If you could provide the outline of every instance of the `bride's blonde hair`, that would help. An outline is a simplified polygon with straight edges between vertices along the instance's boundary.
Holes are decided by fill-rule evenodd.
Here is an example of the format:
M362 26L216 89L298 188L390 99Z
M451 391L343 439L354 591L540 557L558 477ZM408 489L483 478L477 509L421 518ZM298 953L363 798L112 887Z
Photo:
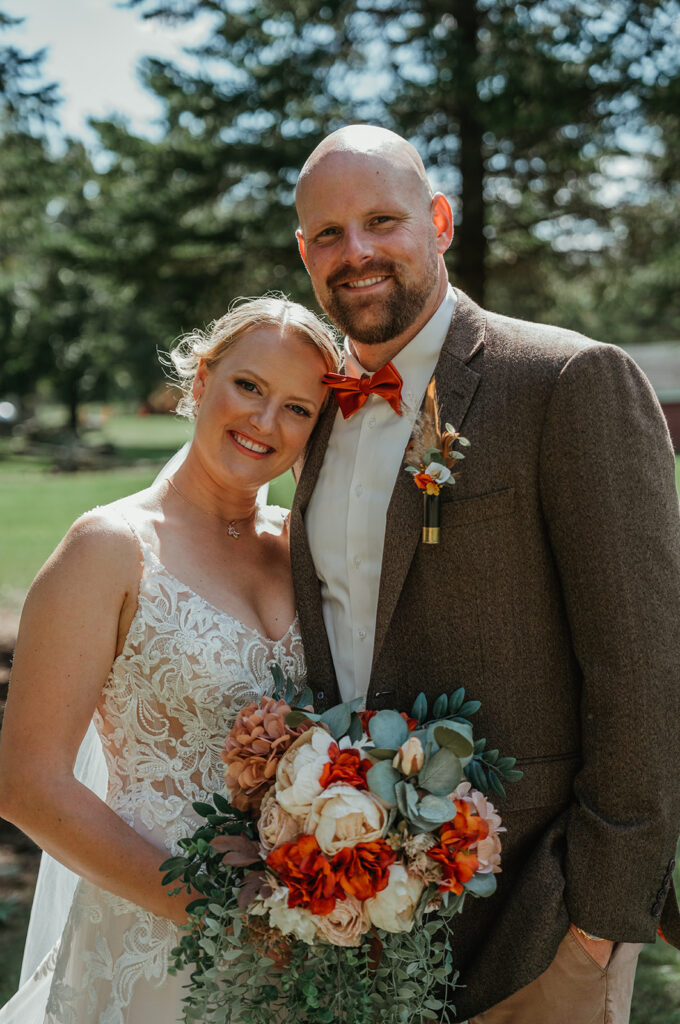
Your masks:
M192 393L192 384L201 359L210 369L241 338L249 332L262 327L274 327L294 334L317 349L322 355L328 371L335 372L339 366L340 354L332 328L303 305L291 301L283 294L270 294L255 299L237 298L230 306L226 314L209 324L205 331L198 329L183 336L168 355L174 369L173 378L184 394L177 406L177 413L194 420L196 413L196 403Z

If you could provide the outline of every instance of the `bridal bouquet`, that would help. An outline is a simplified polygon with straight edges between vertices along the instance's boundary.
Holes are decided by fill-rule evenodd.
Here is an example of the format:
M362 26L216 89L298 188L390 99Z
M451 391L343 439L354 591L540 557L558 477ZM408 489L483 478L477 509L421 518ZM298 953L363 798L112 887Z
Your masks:
M431 709L421 693L408 714L396 710L360 711L360 699L315 715L309 689L296 700L293 684L274 666L275 694L244 707L227 737L223 754L227 795L213 794L212 803L193 804L207 822L179 844L185 854L164 862L164 885L181 878L190 891L202 894L189 905L190 927L175 951L174 969L191 968L184 1020L248 1024L294 1021L306 1024L405 1024L438 1019L454 1010L452 998L457 976L449 948L454 919L468 897L491 896L500 867L502 821L488 796L504 796L503 782L519 780L514 758L502 757L474 735L470 719L481 704L465 699L464 689L436 698Z

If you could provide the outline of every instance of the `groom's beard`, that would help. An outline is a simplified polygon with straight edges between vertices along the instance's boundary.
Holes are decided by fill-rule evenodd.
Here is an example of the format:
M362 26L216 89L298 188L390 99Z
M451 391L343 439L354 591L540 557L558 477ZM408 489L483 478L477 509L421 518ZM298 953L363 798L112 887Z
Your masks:
M378 261L370 262L357 269L346 267L332 275L326 283L327 289L324 297L317 294L317 298L329 316L344 333L355 341L368 345L381 344L406 332L419 316L438 283L438 265L436 252L427 254L427 262L420 277L409 283L402 280L395 265ZM342 284L350 277L363 277L378 276L384 274L390 275L391 293L383 300L381 308L377 304L362 309L358 302L343 291ZM373 312L378 308L378 316Z

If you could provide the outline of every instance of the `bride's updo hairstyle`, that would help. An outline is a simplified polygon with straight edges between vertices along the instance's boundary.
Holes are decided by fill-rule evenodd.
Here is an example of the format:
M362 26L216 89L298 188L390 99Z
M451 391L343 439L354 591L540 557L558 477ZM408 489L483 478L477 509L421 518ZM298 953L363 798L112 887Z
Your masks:
M192 384L201 359L208 368L213 367L233 345L250 332L265 327L272 327L292 334L314 347L321 353L328 371L335 372L339 368L340 354L332 329L312 312L302 305L288 300L285 296L268 295L253 299L235 299L226 314L209 324L206 330L196 330L182 337L169 355L174 371L175 381L183 393L175 411L193 420L196 414L196 404L192 392Z

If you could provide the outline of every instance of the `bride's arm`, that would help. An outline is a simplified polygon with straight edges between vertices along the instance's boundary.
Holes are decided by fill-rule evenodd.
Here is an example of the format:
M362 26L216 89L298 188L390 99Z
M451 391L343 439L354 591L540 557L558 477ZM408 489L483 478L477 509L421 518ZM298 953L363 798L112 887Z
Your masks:
M14 823L59 861L100 887L181 924L185 919L186 895L172 897L162 888L159 867L167 855L141 837L86 787L74 779L73 771L76 755L121 642L121 636L135 605L139 578L139 550L134 538L98 512L78 521L38 575L26 601L18 637L9 695L0 737L0 815Z

